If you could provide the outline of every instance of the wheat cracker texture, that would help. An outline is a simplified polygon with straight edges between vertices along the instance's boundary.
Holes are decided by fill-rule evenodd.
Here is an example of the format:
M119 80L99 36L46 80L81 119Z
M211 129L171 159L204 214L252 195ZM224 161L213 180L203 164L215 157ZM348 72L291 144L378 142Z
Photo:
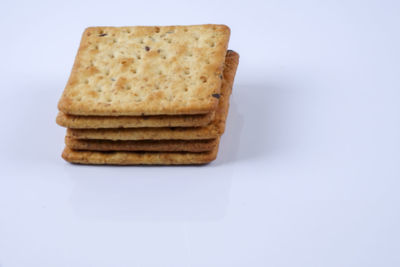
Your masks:
M231 50L226 53L226 60L224 65L223 80L220 94L218 94L219 101L214 120L208 125L204 127L187 127L165 128L137 128L115 129L67 129L67 136L77 139L91 139L122 140L171 140L169 139L181 140L214 139L222 135L225 129L225 124L229 107L229 100L232 89L234 79L239 60L239 54Z
M97 27L90 27L84 31L69 79L57 107L61 112L71 115L122 116L198 114L203 114L211 112L216 109L219 100L213 96L220 93L222 73L231 30L226 25L206 25L176 26Z

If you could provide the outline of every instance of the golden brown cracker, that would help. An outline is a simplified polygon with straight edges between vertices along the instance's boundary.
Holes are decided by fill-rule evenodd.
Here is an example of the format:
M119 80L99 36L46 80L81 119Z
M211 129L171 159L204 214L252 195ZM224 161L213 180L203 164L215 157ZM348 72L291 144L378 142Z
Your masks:
M84 129L88 128L92 129L105 128L128 128L151 127L195 127L206 126L214 119L215 113L213 110L212 112L204 114L188 115L166 115L144 116L89 116L69 115L59 111L56 121L60 126L71 128Z
M216 112L214 120L212 123L204 127L191 127L161 128L142 128L120 129L67 129L67 136L79 139L97 139L120 140L159 140L174 139L183 140L206 139L214 139L223 134L225 127L225 122L227 117L229 106L229 98L231 93L236 70L238 65L239 55L233 51L227 51L226 60L224 65L223 80L221 88L221 93L214 96L219 99L219 103Z
M119 141L83 139L76 139L66 136L65 141L66 146L74 150L104 151L140 151L173 152L204 152L213 150L218 143L218 139L200 140L152 140L130 141Z
M88 27L83 34L81 42L70 77L58 105L59 109L66 114L81 115L121 116L156 115L195 114L209 113L216 108L219 100L212 96L220 93L223 66L230 35L230 29L224 25L194 25L190 26L161 26L147 27L143 26L129 27Z
M205 164L211 162L216 158L218 150L218 145L213 150L208 152L193 153L189 152L103 152L83 151L73 150L67 147L63 150L62 156L65 160L71 163L105 165L177 165L200 164Z

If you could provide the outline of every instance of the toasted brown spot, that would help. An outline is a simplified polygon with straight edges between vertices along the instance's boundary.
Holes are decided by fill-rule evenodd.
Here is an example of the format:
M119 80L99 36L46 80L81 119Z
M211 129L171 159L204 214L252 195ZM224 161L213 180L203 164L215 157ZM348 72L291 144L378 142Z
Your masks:
M98 97L98 93L95 91L90 91L89 90L88 95L95 98L96 97Z
M115 89L120 90L125 89L127 85L127 79L124 77L120 77L117 81L115 85Z
M119 60L119 61L121 65L121 70L124 71L128 70L129 67L134 63L134 59L132 58L123 58Z
M84 76L91 76L96 74L100 72L95 66L90 66L86 68L85 71L82 72L86 75Z

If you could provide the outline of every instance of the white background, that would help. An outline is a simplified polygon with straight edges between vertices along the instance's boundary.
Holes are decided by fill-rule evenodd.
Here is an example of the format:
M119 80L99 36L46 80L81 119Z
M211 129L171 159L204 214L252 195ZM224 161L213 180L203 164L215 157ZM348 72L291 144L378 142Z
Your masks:
M0 6L0 81L0 167L0 267L89 266L193 266L206 267L237 266L379 266L390 267L400 266L400 36L400 1L195 1L96 1L1 1ZM56 125L57 103L68 77L82 32L86 26L163 25L225 23L232 29L230 47L241 54L226 132L223 137L218 158L214 163L203 167L99 167L70 165L60 158L65 130Z

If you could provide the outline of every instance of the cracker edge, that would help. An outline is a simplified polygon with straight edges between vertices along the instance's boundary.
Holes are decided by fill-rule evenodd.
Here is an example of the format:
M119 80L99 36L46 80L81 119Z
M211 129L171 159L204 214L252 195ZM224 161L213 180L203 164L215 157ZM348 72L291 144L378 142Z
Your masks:
M77 139L66 136L65 141L66 146L73 150L102 151L141 151L164 152L204 152L213 150L218 144L218 139L200 140L170 140L160 141L156 140L146 141L119 141L84 139Z
M56 118L56 123L63 127L77 129L90 129L97 128L95 129L108 128L130 128L153 127L200 127L205 126L211 123L215 116L215 111L206 114L186 115L167 115L145 116L91 116L69 115L60 111Z
M106 165L197 165L206 164L216 159L219 145L217 145L212 151L208 152L195 153L185 152L181 153L177 152L144 152L140 153L136 152L102 152L80 151L73 150L67 147L66 146L62 154L62 158L68 162L72 163L81 164Z

